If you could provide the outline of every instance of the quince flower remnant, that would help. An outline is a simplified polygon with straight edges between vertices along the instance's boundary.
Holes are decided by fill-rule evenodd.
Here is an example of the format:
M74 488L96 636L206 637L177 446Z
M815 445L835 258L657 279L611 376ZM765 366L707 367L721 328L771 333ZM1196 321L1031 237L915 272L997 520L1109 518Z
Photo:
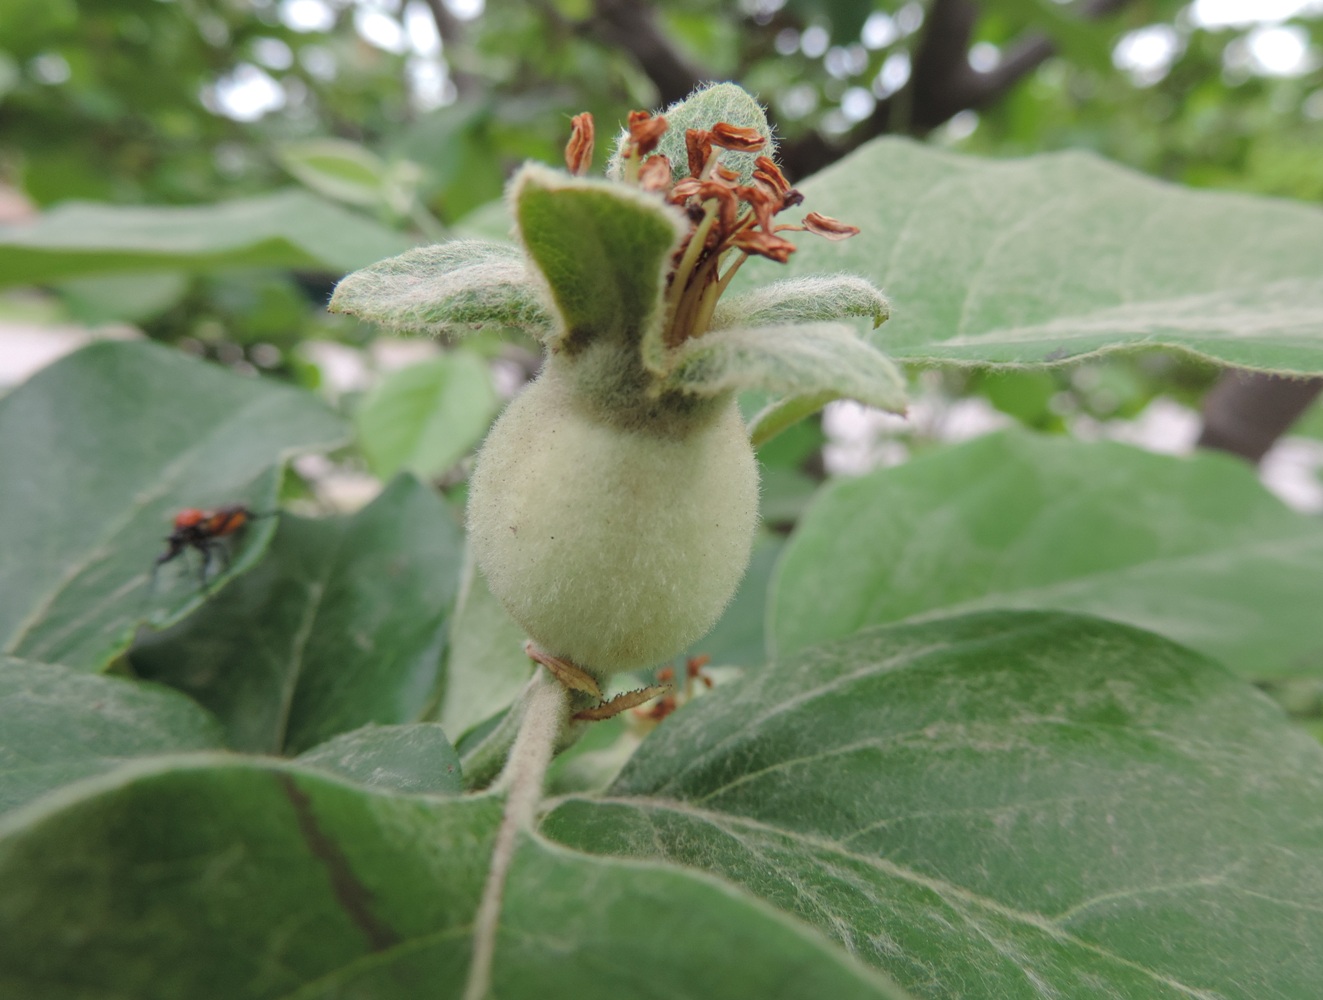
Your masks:
M719 149L751 153L762 152L769 140L755 129L717 121L710 129L686 129L685 142L689 175L676 182L670 158L654 152L669 126L666 117L635 110L628 115L627 135L622 142L623 181L663 195L666 202L684 209L690 223L689 232L675 254L667 279L666 314L661 338L666 347L677 347L688 338L700 336L709 329L716 304L743 262L753 254L784 264L796 247L777 233L789 231L808 231L832 240L847 239L861 230L815 212L808 213L799 225L773 223L774 216L803 202L803 195L792 187L774 161L763 154L755 160L751 183L741 183L741 173L721 165ZM594 145L594 121L586 112L572 118L573 131L565 151L566 164L573 175L584 176L591 163ZM722 273L719 267L737 251L738 255Z
M731 279L752 254L785 264L796 250L785 234L800 230L839 240L859 230L813 212L794 223L777 220L804 200L776 166L771 129L758 102L733 83L703 88L662 114L630 113L604 180L587 178L594 147L593 119L577 115L565 154L569 173L527 163L512 180L507 193L517 244L464 240L420 247L347 276L337 288L330 307L402 330L459 333L489 324L524 330L546 345L544 368L495 421L478 455L469 485L467 526L471 549L492 593L533 642L532 654L587 699L598 697L599 681L616 672L652 667L682 652L708 632L730 600L747 566L759 516L758 464L753 447L837 398L849 398L900 413L905 407L904 379L895 367L849 320L885 321L890 309L883 293L863 278L841 273L796 276L734 291ZM772 402L746 426L737 397L750 391L765 393Z

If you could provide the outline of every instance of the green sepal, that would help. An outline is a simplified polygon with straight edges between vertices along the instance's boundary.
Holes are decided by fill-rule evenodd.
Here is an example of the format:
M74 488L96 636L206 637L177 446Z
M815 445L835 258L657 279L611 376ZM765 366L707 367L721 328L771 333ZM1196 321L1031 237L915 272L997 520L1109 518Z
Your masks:
M603 181L574 178L537 164L527 164L512 182L510 198L519 232L530 259L546 282L560 321L547 341L551 347L572 355L601 337L632 346L660 336L664 276L670 257L686 231L683 217L657 197L629 186Z
M670 106L662 112L670 125L655 151L669 157L673 178L677 181L689 175L685 135L688 129L710 129L719 122L755 129L768 139L767 146L757 154L723 150L721 161L724 166L740 173L741 183L748 184L752 179L754 163L758 156L775 157L775 142L763 108L751 95L734 83L717 83L697 90L687 98ZM608 166L608 176L619 178L622 171L621 150L628 131L622 131Z
M815 404L796 418L802 418L833 399L849 398L896 413L904 412L906 401L904 376L886 356L859 338L851 327L836 322L719 330L684 344L673 356L671 369L664 381L665 388L711 397L724 392L756 389L782 394L793 400L811 399ZM779 429L790 425L783 421Z
M826 391L815 394L786 398L769 404L757 412L748 422L748 431L751 444L755 449L760 447L794 425L820 411L828 404L842 398L839 393Z
M723 300L715 310L712 328L824 322L856 317L870 318L875 329L889 318L891 306L882 292L864 278L852 274L807 276L781 280Z
M555 324L518 247L503 244L463 240L415 248L405 253L351 273L338 284L329 305L330 311L349 314L397 331L461 334L490 324L519 329L544 340Z

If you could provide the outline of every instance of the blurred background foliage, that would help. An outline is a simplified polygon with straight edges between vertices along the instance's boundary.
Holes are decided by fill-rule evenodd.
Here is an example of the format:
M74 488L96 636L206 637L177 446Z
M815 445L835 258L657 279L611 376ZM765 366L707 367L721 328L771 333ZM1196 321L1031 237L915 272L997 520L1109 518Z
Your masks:
M38 209L76 198L120 204L197 204L301 184L416 239L433 239L500 194L505 177L523 159L557 160L571 114L591 110L608 133L628 110L677 100L701 79L734 78L759 95L780 127L788 172L800 178L876 134L901 131L981 154L1008 156L1066 147L1086 148L1171 181L1323 200L1323 4L1306 0L980 0L742 0L738 3L683 0L648 6L613 0L553 0L485 6L480 0L12 0L0 7L0 182ZM71 317L99 322L124 319L167 341L187 338L231 359L221 344L268 345L248 361L289 372L283 354L313 332L360 341L371 333L347 328L311 309L335 275L265 271L154 279L120 289L72 284L57 290Z
M325 505L356 507L399 469L413 470L462 503L465 461L500 403L537 369L536 345L486 330L456 351L426 340L393 337L323 308L342 273L418 242L504 231L497 204L507 178L524 159L559 162L572 115L590 110L599 122L598 162L627 111L678 101L702 80L734 79L759 96L779 130L782 162L794 182L881 134L905 134L961 152L1005 158L1064 148L1086 149L1175 183L1323 201L1323 0L675 0L646 6L626 0L544 0L489 4L474 0L9 0L0 5L0 393L56 354L94 336L148 336L254 376L276 377L315 389L352 416L357 446L334 461L306 459L297 468ZM733 662L761 661L761 598L777 549L826 470L857 471L1014 421L1045 432L1112 436L1172 451L1191 448L1199 434L1198 408L1219 372L1183 356L1151 351L1033 371L928 370L914 373L915 402L907 424L842 403L764 449L764 521L770 529L747 586L751 594L707 642ZM1298 506L1323 510L1323 419L1316 409L1300 426L1315 448L1293 473ZM1323 712L1323 694L1310 687L1306 714ZM215 205L205 225L185 213Z

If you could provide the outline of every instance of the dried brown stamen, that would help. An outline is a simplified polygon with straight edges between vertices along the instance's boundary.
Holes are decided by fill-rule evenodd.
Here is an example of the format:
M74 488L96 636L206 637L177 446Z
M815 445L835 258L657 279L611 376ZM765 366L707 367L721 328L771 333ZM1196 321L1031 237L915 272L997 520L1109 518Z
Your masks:
M622 693L598 705L587 708L574 713L572 719L579 721L601 721L613 717L658 697L667 698L673 697L670 693L672 689L668 686L652 686Z
M733 240L734 246L747 253L762 256L780 263L787 262L791 253L797 248L787 240L762 230L751 229L740 233Z
M753 174L755 180L761 181L771 187L776 194L783 196L791 190L791 186L778 166L768 156L761 156L755 159Z
M644 111L631 111L628 117L628 128L633 149L633 155L639 158L644 157L655 150L662 136L668 128L667 120L661 115L654 116Z
M712 152L712 133L706 130L688 129L686 133L686 148L689 171L693 177L701 177Z
M712 144L731 151L755 152L765 148L767 141L766 137L753 128L737 126L719 121L710 132Z
M860 232L859 228L844 223L816 212L809 212L802 221L805 229L815 234L834 241L850 238Z
M640 168L638 180L641 187L646 190L665 193L671 185L672 175L672 168L669 160L665 155L655 154L644 160Z
M664 117L637 110L628 115L628 135L623 149L624 181L657 193L686 213L691 229L673 256L667 281L664 343L672 347L706 332L714 314L717 300L747 256L754 255L785 263L796 247L778 233L786 231L809 231L829 239L845 239L860 230L818 213L808 213L801 225L775 224L776 215L803 202L803 195L792 186L770 155L757 155L749 178L721 162L722 151L756 153L768 147L770 140L757 129L719 121L709 129L688 129L685 133L685 151L689 176L674 181L672 164L666 156L654 153L669 125ZM586 114L574 118L575 131L565 155L572 172L581 173L591 159L592 121Z
M591 165L594 148L594 122L591 113L583 113L572 117L572 132L571 137L565 148L565 161L572 175L579 176L586 174Z

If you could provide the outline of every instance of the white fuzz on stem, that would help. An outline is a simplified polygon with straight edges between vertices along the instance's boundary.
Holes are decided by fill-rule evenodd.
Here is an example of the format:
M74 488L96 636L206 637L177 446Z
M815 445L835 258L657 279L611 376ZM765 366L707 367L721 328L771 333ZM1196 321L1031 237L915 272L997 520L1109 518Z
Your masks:
M545 776L567 716L569 691L558 681L540 670L530 688L520 727L506 766L495 788L507 794L504 813L496 838L489 872L475 920L472 959L463 1000L483 1000L489 993L497 931L508 872L517 848L520 834L530 832L542 794Z

